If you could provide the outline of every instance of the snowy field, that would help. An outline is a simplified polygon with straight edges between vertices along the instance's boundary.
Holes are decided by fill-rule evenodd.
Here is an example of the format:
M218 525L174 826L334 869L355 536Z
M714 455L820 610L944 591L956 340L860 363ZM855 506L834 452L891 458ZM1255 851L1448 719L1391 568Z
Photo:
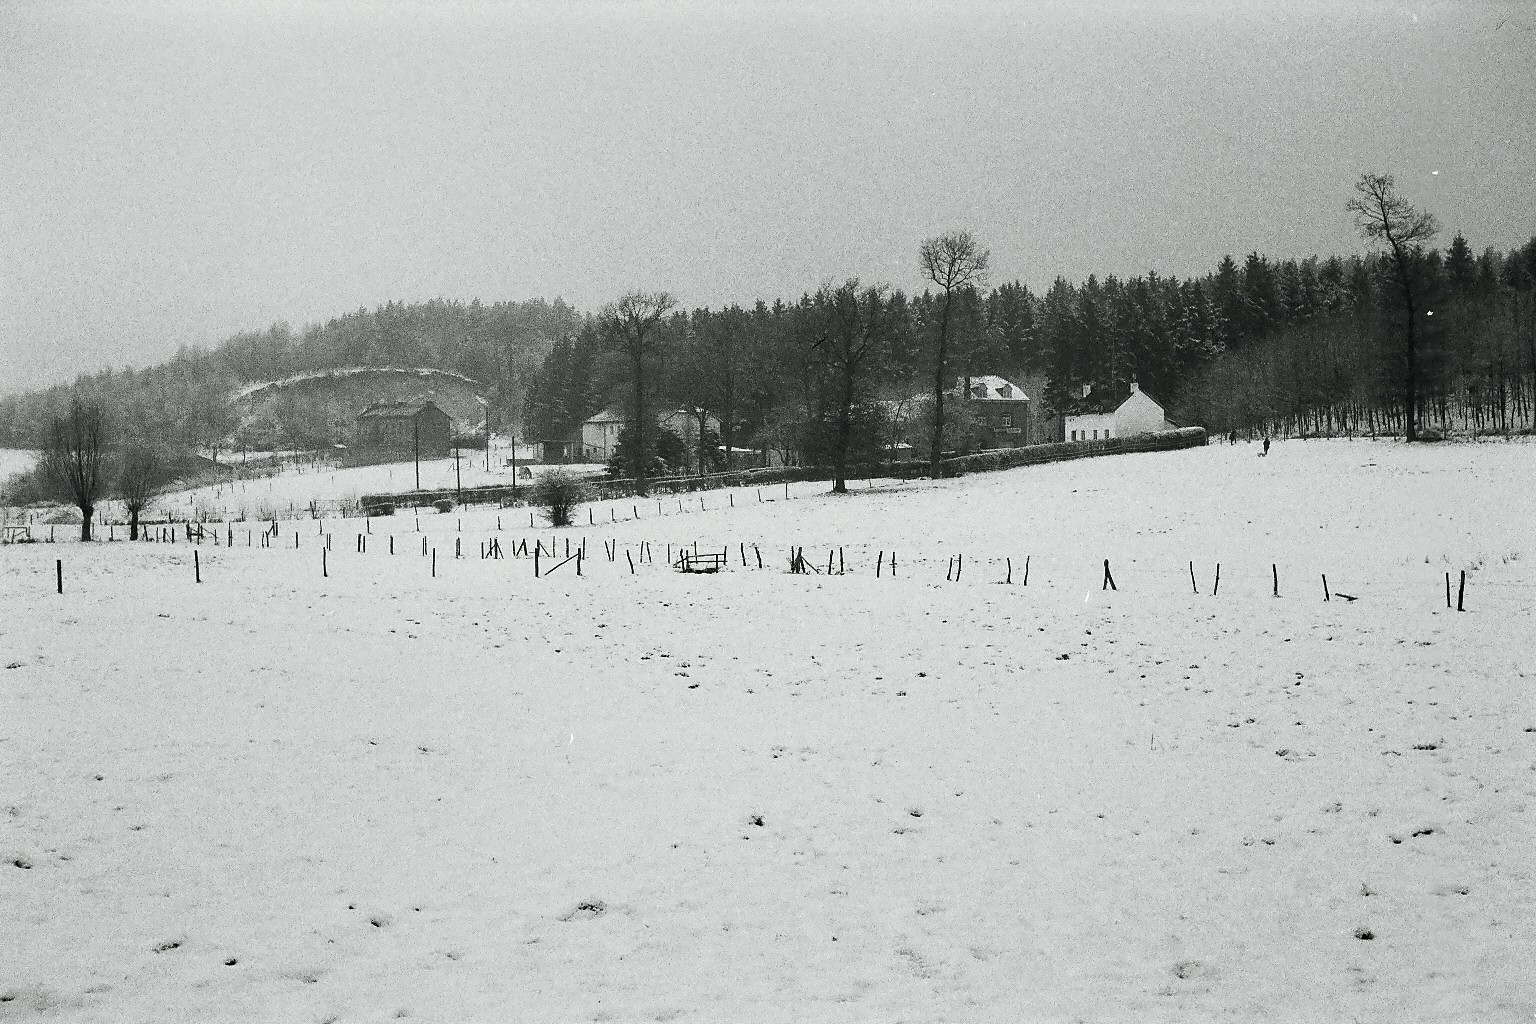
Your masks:
M280 518L303 513L314 500L343 500L355 503L364 494L395 493L416 489L417 476L414 462L408 461L348 468L316 467L291 468L275 476L228 482L163 495L155 500L153 515L211 520ZM486 466L483 452L462 455L456 470L454 458L423 460L420 465L421 489L447 489L512 484L515 475L510 467ZM601 472L602 466L566 466L576 472ZM534 476L554 467L530 466Z
M29 450L0 448L0 483L14 474L31 468L35 463L38 452Z
M355 502L364 494L395 493L415 489L417 477L414 462L408 461L348 468L292 466L273 476L242 479L164 494L155 497L144 517L151 519L206 520L284 518L303 514L315 500L340 500ZM420 484L425 490L512 484L512 468L493 465L486 469L484 452L464 454L456 470L453 458L424 460L420 464ZM30 469L37 453L0 448L0 483L12 473ZM127 521L120 502L109 499L99 504L103 520ZM603 465L575 465L563 467L580 474L601 473ZM553 467L536 465L529 467L535 477ZM46 515L30 509L32 515ZM237 455L231 464L240 463Z
M1536 545L1531 528L1536 445L1290 441L1260 459L1251 445L1083 460L946 481L879 484L839 498L812 484L664 500L596 505L599 525L537 535L587 546L587 557L535 580L531 559L480 559L480 543L528 539L511 511L284 524L270 548L236 528L234 544L38 544L0 547L0 1019L92 1021L787 1021L1254 1020L1529 1021L1536 1013L1536 627ZM693 542L732 556L718 576L670 572L664 551ZM1446 610L1445 578L1465 571L1467 612ZM786 573L791 544L823 572ZM846 575L825 575L827 552L841 546ZM1118 590L1100 589L1108 558Z

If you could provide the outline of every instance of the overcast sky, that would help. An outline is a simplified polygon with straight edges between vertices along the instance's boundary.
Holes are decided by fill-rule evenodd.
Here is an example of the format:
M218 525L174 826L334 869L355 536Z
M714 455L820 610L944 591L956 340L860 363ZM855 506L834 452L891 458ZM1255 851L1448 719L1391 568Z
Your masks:
M105 366L140 365L279 320L302 325L385 300L560 298L588 310L632 287L673 290L688 307L793 296L848 275L916 289L919 241L949 228L970 227L993 252L993 277L1043 288L1058 274L1204 273L1226 252L1298 256L1360 250L1344 204L1361 169L1395 173L1404 193L1474 245L1510 248L1536 233L1536 3L1395 3L1354 0L946 3L141 3L102 5L0 3L0 391L37 386Z

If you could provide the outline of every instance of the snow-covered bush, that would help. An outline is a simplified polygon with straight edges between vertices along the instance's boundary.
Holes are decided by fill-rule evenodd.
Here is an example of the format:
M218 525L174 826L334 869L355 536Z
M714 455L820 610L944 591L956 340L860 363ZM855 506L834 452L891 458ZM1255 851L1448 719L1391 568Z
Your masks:
M542 508L550 526L559 527L571 525L574 511L580 504L588 499L588 487L580 478L566 470L558 469L542 474L531 487L529 502Z

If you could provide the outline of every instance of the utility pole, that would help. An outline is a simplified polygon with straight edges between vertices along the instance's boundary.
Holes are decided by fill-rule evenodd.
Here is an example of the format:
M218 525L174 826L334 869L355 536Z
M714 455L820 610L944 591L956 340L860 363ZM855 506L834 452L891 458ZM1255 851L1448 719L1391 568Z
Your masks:
M420 481L419 430L419 412L417 416L413 416L413 444L415 464L415 488L418 492L421 488Z
M460 456L461 450L459 446L455 444L454 451L455 470L456 480L456 499L457 503L462 504L462 482L460 468Z
M517 477L516 438L514 434L510 439L511 443L511 451L512 487L511 494L512 500L515 504L516 499Z

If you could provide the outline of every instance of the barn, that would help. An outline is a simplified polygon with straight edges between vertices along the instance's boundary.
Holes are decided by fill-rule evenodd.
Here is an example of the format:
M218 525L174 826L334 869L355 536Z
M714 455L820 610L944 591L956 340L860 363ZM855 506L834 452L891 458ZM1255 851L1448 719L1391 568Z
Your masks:
M419 453L422 457L439 458L448 456L450 444L450 421L448 415L431 401L377 403L368 407L356 417L355 446L408 454Z

